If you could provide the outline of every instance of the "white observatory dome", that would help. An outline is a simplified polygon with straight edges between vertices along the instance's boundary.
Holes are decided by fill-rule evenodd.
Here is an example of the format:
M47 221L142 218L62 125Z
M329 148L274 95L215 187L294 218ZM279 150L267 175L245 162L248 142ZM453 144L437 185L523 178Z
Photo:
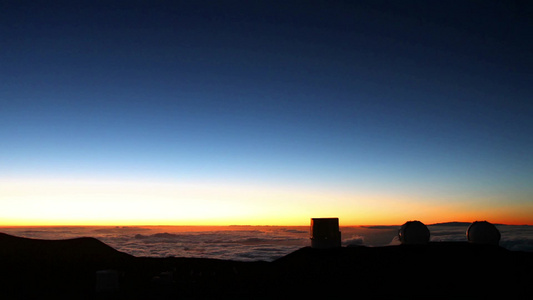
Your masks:
M398 234L399 239L402 244L410 245L417 244L428 244L430 237L430 232L426 225L419 221L408 221L400 227Z
M500 231L494 225L489 222L485 221L474 221L469 227L466 232L467 238L469 242L477 244L481 244L498 245L501 237Z

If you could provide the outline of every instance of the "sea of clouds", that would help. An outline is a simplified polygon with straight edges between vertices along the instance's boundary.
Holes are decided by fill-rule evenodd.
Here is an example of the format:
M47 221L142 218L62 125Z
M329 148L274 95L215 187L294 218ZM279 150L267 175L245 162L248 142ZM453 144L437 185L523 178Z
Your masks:
M533 226L496 225L501 234L501 239L499 245L507 249L515 251L533 251ZM431 241L467 241L466 235L465 233L468 228L468 225L462 226L440 226L436 225L434 226L429 226L431 234Z
M86 236L94 237L120 251L137 256L162 257L197 257L248 261L257 260L272 261L303 247L310 245L309 236L309 228L305 226L288 227L284 226L218 226L214 227L198 226L149 226L145 227L23 227L0 228L0 232L4 232L12 235L42 239L65 239ZM397 234L398 226L376 226L372 227L341 227L343 246L382 246L398 244ZM497 225L503 237L499 245L510 250L521 251L533 251L533 226L521 226ZM468 226L446 226L432 225L428 227L431 233L431 241L466 241L465 233Z

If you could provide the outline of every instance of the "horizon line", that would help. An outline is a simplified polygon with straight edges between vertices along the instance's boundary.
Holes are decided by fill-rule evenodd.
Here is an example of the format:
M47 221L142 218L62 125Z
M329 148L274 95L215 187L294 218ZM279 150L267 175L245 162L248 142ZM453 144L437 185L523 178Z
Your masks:
M302 224L298 225L290 224L224 224L148 224L45 224L41 225L35 224L18 224L16 225L0 224L0 228L25 227L125 227L123 228L130 227L307 227L311 225L307 224ZM358 224L340 225L339 223L339 227L378 227L382 226L385 227L400 226L403 224ZM454 223L467 223L471 224L476 221L482 221L480 220L473 221L453 221L429 223L423 223L427 226L438 225L442 225ZM533 224L494 223L490 222L495 225L512 226L533 226Z

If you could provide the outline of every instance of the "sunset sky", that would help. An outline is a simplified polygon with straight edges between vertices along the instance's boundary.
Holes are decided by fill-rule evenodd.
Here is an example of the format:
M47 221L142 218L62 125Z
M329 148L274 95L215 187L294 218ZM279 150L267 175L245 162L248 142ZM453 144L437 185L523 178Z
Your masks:
M339 217L341 225L374 224L398 224L414 219L429 222L486 220L511 224L533 224L533 18L533 4L526 1L355 1L255 1L9 1L0 1L0 225L227 225L231 224L306 225L311 217Z

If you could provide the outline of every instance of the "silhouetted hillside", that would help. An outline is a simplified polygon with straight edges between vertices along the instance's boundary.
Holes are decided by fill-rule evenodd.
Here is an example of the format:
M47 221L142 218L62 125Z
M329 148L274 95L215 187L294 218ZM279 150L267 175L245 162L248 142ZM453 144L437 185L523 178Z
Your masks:
M273 262L242 262L212 259L192 258L150 258L134 257L120 252L93 238L84 238L54 241L29 239L0 234L0 284L0 299L56 298L73 299L98 299L101 295L95 293L96 270L119 270L120 291L111 299L146 299L261 298L314 297L344 298L348 293L367 298L424 299L430 296L442 299L457 297L475 297L488 298L497 296L518 299L529 299L530 284L533 280L533 253L510 251L500 247L475 245L464 242L444 242L413 246L366 247L362 246L320 250L308 247L302 248Z
M59 257L64 260L81 259L98 259L102 258L106 259L127 258L132 256L118 251L95 238L87 237L63 240L49 240L33 239L13 236L4 233L0 233L0 255L4 255L27 256L28 258L49 257Z
M71 297L78 297L85 294L91 296L94 290L96 270L113 268L124 269L136 258L132 256L118 251L96 239L88 237L64 240L43 240L18 237L0 233L0 257L2 264L0 279L5 286L0 291L8 295L0 298L7 299L19 297L20 299L36 297L55 297L60 295L66 298Z
M473 223L469 222L463 222L451 221L453 222L448 222L436 223L428 225L429 226L465 226L467 227L471 225Z

